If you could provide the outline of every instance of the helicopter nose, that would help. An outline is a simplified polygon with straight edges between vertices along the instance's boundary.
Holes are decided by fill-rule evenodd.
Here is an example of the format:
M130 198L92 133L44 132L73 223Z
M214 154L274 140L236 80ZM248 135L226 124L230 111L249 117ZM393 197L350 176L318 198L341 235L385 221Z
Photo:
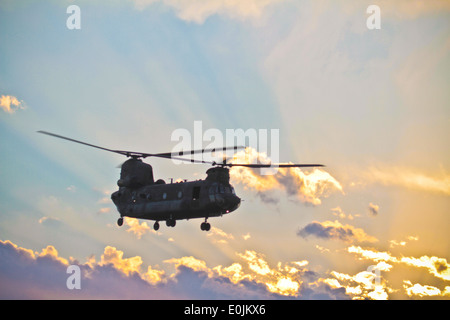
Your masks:
M229 195L228 199L227 200L227 208L226 212L228 213L233 211L240 207L241 199L235 195Z
M241 199L239 197L235 196L236 200L236 205L235 209L239 208L241 203Z

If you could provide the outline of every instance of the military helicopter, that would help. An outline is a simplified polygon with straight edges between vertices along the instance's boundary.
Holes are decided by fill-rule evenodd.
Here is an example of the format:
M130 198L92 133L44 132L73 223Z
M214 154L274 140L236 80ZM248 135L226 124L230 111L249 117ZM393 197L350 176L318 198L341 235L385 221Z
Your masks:
M117 221L118 226L123 226L123 217L130 217L139 219L154 220L153 230L159 230L159 221L165 221L168 227L175 227L177 220L200 218L204 219L200 226L201 230L210 231L211 225L207 222L208 218L221 216L232 212L239 208L241 201L230 182L229 168L238 166L251 168L288 167L322 167L322 164L244 164L228 163L225 156L222 162L209 161L181 158L181 156L201 153L216 152L243 149L243 146L236 146L208 149L203 149L154 154L110 149L91 144L45 131L37 131L40 133L103 150L123 155L129 158L121 166L120 178L117 182L119 190L112 193L111 198L120 215ZM142 162L146 157L154 157L179 160L188 162L209 164L213 166L206 171L207 177L203 180L175 182L166 183L163 179L154 180L152 165Z

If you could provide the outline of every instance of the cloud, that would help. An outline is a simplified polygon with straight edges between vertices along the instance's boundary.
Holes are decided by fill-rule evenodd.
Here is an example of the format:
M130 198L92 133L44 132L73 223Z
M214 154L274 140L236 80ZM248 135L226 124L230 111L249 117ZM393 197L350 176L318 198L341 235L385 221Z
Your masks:
M377 274L371 271L362 271L352 276L348 274L332 271L331 274L334 278L329 278L322 280L326 283L335 288L344 288L346 293L350 295L354 299L388 300L388 292L392 292L393 290L387 286L386 282L381 280ZM373 268L375 269L382 270L389 270L391 266L386 264L381 263Z
M352 220L356 217L359 217L359 215L346 214L339 206L335 208L332 208L331 210L333 215L337 216L341 219L345 219L346 218L350 220Z
M379 207L378 205L371 203L369 203L369 214L373 216L374 216L378 215Z
M390 243L390 247L393 248L399 246L407 246L405 245L409 242L405 240L398 241L396 240L390 240L389 243ZM407 240L412 241L418 241L419 238L414 236L409 236L408 235Z
M76 186L72 185L69 186L65 189L70 192L76 192L77 190Z
M321 197L326 197L330 194L337 191L343 193L343 189L340 183L326 171L316 168L308 172L303 171L299 168L277 168L277 173L270 175L263 175L259 174L258 169L254 169L245 167L232 167L230 171L230 175L234 182L243 184L246 188L256 191L262 201L270 203L276 200L266 193L280 190L284 191L290 196L295 196L295 198L306 204L321 205ZM270 159L264 153L258 153L254 148L246 148L245 150L235 154L231 162L234 163L257 163L258 160L262 163L270 163Z
M417 170L401 167L369 167L367 171L361 174L365 177L365 183L380 183L389 186L399 186L411 189L436 193L440 193L446 195L450 195L450 175L443 173L439 175L431 176Z
M401 290L409 297L446 297L450 296L450 286L447 285L450 280L450 266L444 258L424 256L419 258L400 256L395 256L387 251L379 251L375 249L365 249L358 246L349 246L346 251L359 255L360 260L369 260L374 262L374 265L368 266L367 270L359 272L353 275L341 272L331 271L330 277L320 280L335 288L341 288L345 289L346 294L355 299L388 299L391 294L399 294ZM402 288L395 288L385 279L389 279L394 282L394 275L386 276L386 273L391 273L398 265L413 267L413 270L427 270L429 274L432 274L437 282L443 284L442 290L436 286L417 284L413 285L411 281L404 278L408 275L402 267L400 277L403 284Z
M282 0L216 0L212 1L196 0L192 0L188 1L184 0L133 0L136 7L140 10L142 10L155 3L162 3L166 6L173 8L179 18L185 21L193 22L201 24L209 17L213 15L220 15L235 19L259 18L262 14L265 8L276 3L282 2Z
M125 224L129 227L126 231L134 234L140 240L142 236L148 232L150 232L152 229L148 226L147 222L145 222L139 223L139 220L134 218L125 217L124 220Z
M226 244L229 241L227 240L232 240L235 238L234 237L231 233L227 233L221 229L218 228L213 226L210 231L207 235L208 237L212 237L212 238L214 242Z
M26 108L25 103L21 100L20 102L15 96L5 95L7 96L3 95L0 98L0 108L7 113L11 114L15 113L16 110L20 109L24 109Z
M373 260L375 264L362 271L353 274L334 270L321 274L311 269L309 260L271 263L264 254L251 250L236 253L237 260L228 266L219 265L211 267L205 261L192 256L186 256L164 260L165 265L174 266L176 271L168 271L157 266L145 266L140 256L128 256L122 251L112 246L106 246L98 261L92 255L83 262L61 257L55 247L50 245L44 248L40 252L20 247L8 240L4 241L0 240L0 282L0 298L5 299L194 299L277 299L285 298L308 299L387 299L402 289L406 297L448 297L450 293L448 263L444 258L423 256L419 258L409 257L396 257L389 253L353 246L347 248L347 252L357 254L362 260ZM445 284L441 287L434 285L414 284L405 278L401 279L402 287L393 289L391 283L386 280L385 274L392 271L399 264L427 271ZM81 290L69 290L66 285L68 265L78 265L81 271Z
M139 274L142 263L142 258L138 256L133 257L129 258L123 258L123 251L118 250L114 247L108 246L104 249L104 253L101 257L101 260L99 264L101 266L110 264L114 266L114 268L122 272L127 275L134 272Z
M303 281L301 280L303 273L307 270L303 268L308 264L307 260L291 262L283 265L280 261L276 267L271 267L267 261L264 255L252 250L247 250L243 253L237 253L244 263L234 263L228 267L217 266L213 269L218 275L227 277L231 281L236 284L246 281L252 281L264 286L269 292L285 296L298 296L301 285Z
M441 258L434 256L429 257L425 255L419 258L409 257L401 257L400 262L408 265L420 268L424 268L428 270L428 272L438 278L448 281L450 281L450 265L445 258Z
M99 209L98 213L101 214L107 213L111 212L111 208L109 207L103 207Z
M450 286L446 286L444 290L441 291L439 288L433 286L427 285L422 285L417 283L413 285L410 280L404 280L404 282L403 286L408 296L413 297L413 296L424 297L431 297L435 296L450 297Z
M379 241L374 237L366 234L362 229L349 225L343 225L337 221L327 221L321 222L313 221L298 231L297 234L302 237L305 238L311 235L320 238L325 239L340 240L348 243L357 242L369 242L373 243Z
M426 2L419 0L401 0L393 2L388 0L382 0L376 3L382 8L382 14L387 13L388 16L390 16L401 19L414 19L420 16L448 11L450 11L450 3L445 0L427 0Z
M94 256L89 257L85 263L61 258L54 246L48 246L39 253L18 246L9 241L0 241L0 282L0 298L37 299L143 299L263 299L289 297L306 298L319 297L327 299L339 297L345 298L341 290L334 290L327 285L318 283L310 288L308 283L318 280L318 275L306 269L308 261L304 260L285 263L280 262L275 266L271 266L264 255L251 250L236 254L240 261L227 266L208 267L205 261L191 256L164 260L166 264L175 266L175 273L169 273L164 270L149 266L145 270L141 256L126 257L123 251L111 246L106 246L98 262ZM66 271L69 264L77 264L81 270L81 290L69 290L66 286L68 275Z
M347 249L349 253L355 253L359 255L362 259L366 259L378 262L382 261L387 262L401 264L417 268L423 268L435 277L446 281L450 281L450 265L445 258L441 258L434 256L429 256L425 255L418 258L412 257L404 257L406 256L399 257L393 256L389 251L381 252L374 249L364 249L358 246L352 246Z
M48 226L52 226L57 227L61 225L62 223L60 219L56 217L44 216L38 220L39 224L40 224Z
M183 266L187 267L195 271L203 271L208 272L209 270L210 269L206 266L206 262L202 260L192 257L194 256L188 256L190 257L174 258L163 261L167 263L174 264L178 269L178 267Z

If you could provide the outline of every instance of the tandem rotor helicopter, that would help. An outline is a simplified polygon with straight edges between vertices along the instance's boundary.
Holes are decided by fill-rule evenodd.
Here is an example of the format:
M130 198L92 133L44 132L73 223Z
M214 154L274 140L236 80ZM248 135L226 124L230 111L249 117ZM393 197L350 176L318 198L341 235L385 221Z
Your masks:
M117 182L119 190L112 193L111 198L121 216L117 221L118 227L123 225L123 216L156 221L153 226L154 230L158 230L160 226L158 222L165 221L168 227L174 227L177 220L200 218L204 219L200 226L201 230L210 231L211 225L207 222L208 218L221 216L233 212L240 206L241 200L236 194L234 189L230 182L229 168L234 167L262 168L277 167L322 167L322 164L245 164L227 163L225 156L222 162L208 161L180 158L185 155L243 149L246 148L234 146L219 148L193 150L155 154L109 149L73 139L45 131L37 131L40 133L103 150L123 155L129 158L121 166L120 178ZM207 177L203 180L175 182L167 183L161 179L154 181L152 166L141 160L149 157L154 157L178 160L194 163L201 163L213 165L206 172Z

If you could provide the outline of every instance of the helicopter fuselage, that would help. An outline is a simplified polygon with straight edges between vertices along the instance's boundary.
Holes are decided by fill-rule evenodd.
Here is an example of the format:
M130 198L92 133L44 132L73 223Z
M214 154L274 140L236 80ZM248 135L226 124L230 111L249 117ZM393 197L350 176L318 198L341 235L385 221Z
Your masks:
M111 198L120 214L119 225L123 223L123 217L128 217L158 221L166 221L167 226L175 226L175 220L199 218L205 218L205 225L201 227L209 230L209 224L206 224L206 219L223 215L235 211L240 205L241 199L236 195L233 187L229 182L229 169L221 167L210 168L207 172L207 178L203 180L174 182L167 184L162 180L153 181L152 167L148 164L136 159L130 159L122 165L121 177L118 182L119 190L112 194ZM155 229L159 229L159 224L155 224Z
M234 189L229 182L230 180L229 167L265 168L324 167L320 164L299 164L287 163L283 164L261 163L227 163L225 155L221 164L217 162L183 158L183 156L243 149L243 146L234 146L193 150L184 150L166 153L146 153L131 151L110 149L88 143L45 131L37 131L40 133L106 151L122 155L130 158L121 165L120 179L116 182L120 189L113 193L111 197L118 210L120 217L117 222L120 227L123 223L123 217L129 217L141 219L155 220L154 229L159 230L159 221L166 221L167 226L174 227L177 220L197 218L204 218L205 220L201 225L201 230L209 231L211 227L207 221L208 217L215 217L232 212L240 206L241 199L235 194ZM196 163L209 164L215 166L207 170L207 179L188 182L187 181L167 184L162 180L154 181L152 165L142 162L141 158L155 157Z
M189 182L179 182L167 184L156 183L152 185L146 186L136 189L122 187L117 191L113 193L111 197L121 216L160 221L215 217L232 212L238 208L240 204L240 198L235 195L233 186L217 182L212 182L205 180L198 180Z

